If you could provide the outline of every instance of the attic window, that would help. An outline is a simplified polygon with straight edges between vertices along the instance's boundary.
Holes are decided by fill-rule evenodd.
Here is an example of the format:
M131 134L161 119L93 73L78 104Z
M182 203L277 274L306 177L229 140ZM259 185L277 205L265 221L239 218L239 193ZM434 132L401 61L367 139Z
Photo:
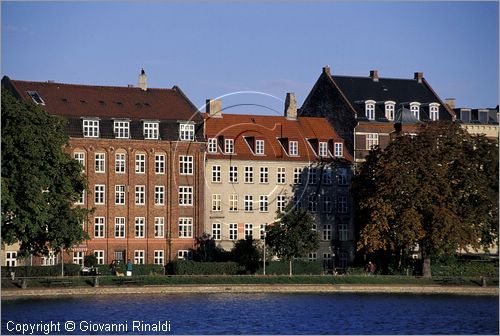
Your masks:
M365 114L368 120L375 120L375 101L371 100L367 100L365 103Z
M36 91L27 91L28 94L37 105L45 105L45 103L43 99L41 98L40 94Z

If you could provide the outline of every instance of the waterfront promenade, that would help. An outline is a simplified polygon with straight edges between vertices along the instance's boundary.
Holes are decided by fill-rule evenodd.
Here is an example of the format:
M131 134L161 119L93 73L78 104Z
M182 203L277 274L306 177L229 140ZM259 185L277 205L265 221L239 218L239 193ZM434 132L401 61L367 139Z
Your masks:
M206 285L180 285L158 286L114 286L92 287L52 288L3 289L1 293L2 300L30 298L64 297L77 296L139 294L190 294L225 293L363 293L414 294L442 294L499 296L499 287L448 286L389 285L307 285L278 284L274 285L268 284L263 285L255 284L248 285L242 284L235 285L213 284Z

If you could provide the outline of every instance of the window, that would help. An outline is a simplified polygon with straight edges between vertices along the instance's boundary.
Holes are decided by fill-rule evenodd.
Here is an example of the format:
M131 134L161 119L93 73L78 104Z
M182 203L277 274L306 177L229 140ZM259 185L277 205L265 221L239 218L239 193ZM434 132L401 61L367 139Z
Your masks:
M230 194L229 197L229 211L238 211L238 195L236 194Z
M119 262L123 262L124 260L124 251L114 251L114 260L117 260Z
M135 157L135 172L138 173L145 173L145 172L146 154L136 154Z
M212 236L214 240L221 240L221 224L219 223L213 223L212 226Z
M212 168L212 182L221 182L221 166L215 165L213 165Z
M277 170L277 184L285 184L286 176L286 168L284 167L278 167Z
M158 139L159 137L159 123L157 122L144 122L143 126L144 138L147 139Z
M144 238L145 236L145 218L143 217L136 217L135 220L135 237L138 238Z
M289 154L290 156L294 156L298 155L298 141L290 141L289 144Z
M229 183L237 183L238 181L238 167L236 166L230 166L229 169Z
M115 188L115 204L118 205L124 205L125 203L125 185L116 185Z
M324 266L329 265L327 266L328 268L331 264L332 260L332 254L330 253L323 253L323 264Z
M338 223L339 236L339 240L342 241L347 241L348 239L348 235L347 224L345 223L340 223L339 225Z
M339 195L337 199L337 212L340 213L347 213L347 197L342 195Z
M343 157L343 144L341 143L335 143L334 146L334 156L337 157Z
M84 204L85 200L85 190L83 190L81 194L80 194L78 199L75 202L75 204Z
M155 205L164 205L165 203L165 186L155 186Z
M180 124L179 127L180 140L183 141L194 141L194 132L195 128L194 124Z
M105 204L105 185L102 185L98 184L100 185L95 185L95 191L94 193L95 199L94 198L95 204Z
M217 139L215 138L209 138L208 141L207 145L207 149L208 153L217 153Z
M268 171L269 173L268 167L260 167L260 183L268 183Z
M17 252L6 252L5 255L6 255L5 260L5 266L14 267L18 266L17 265Z
M337 179L338 185L347 185L348 181L348 172L347 168L338 168L337 173Z
M155 250L154 253L154 264L159 265L163 265L164 263L164 251L162 250Z
M366 117L370 120L375 120L375 101L371 100L369 100L365 102L365 113Z
M86 137L99 137L99 120L83 120L83 136Z
M328 155L328 149L327 142L320 142L319 145L319 156L322 157L327 157Z
M164 174L165 172L165 155L161 154L157 154L156 156L155 154L155 173L158 174Z
M308 184L316 184L317 182L317 172L316 168L312 167L309 167L308 170Z
M144 250L135 250L134 253L134 264L144 264Z
M84 252L73 252L73 264L76 264L83 265L84 256Z
M52 266L57 264L57 258L53 251L49 251L47 256L42 256L42 266Z
M393 121L395 116L395 102L389 101L387 102L385 102L385 116L389 121Z
M489 117L488 115L488 111L478 111L478 118L480 123L483 124L487 124L488 122Z
M74 159L80 163L82 166L84 172L85 170L85 165L86 167L85 158L85 153L83 152L75 152L74 155Z
M221 194L212 194L212 211L221 211Z
M245 173L244 180L245 178L245 183L253 183L253 167L251 166L245 166Z
M264 155L264 140L256 140L255 154L260 155Z
M261 241L262 240L264 240L266 235L266 228L267 224L265 222L264 224L260 224L259 227L259 232Z
M179 189L179 205L189 206L193 205L193 187L189 186L180 186Z
M279 212L283 212L285 211L286 201L286 196L284 195L278 195L276 200L277 210Z
M460 119L465 123L469 123L470 121L470 115L471 111L469 110L461 110L460 113Z
M317 207L318 199L317 195L309 195L308 198L308 210L312 212L316 212L317 211Z
M225 153L228 154L233 154L234 152L234 139L225 139Z
M38 105L45 105L45 103L43 99L42 99L40 94L36 91L27 91L28 95L32 98L33 102Z
M126 171L126 157L124 153L119 153L115 154L115 172L118 173L125 173Z
M253 196L251 195L245 195L244 198L244 211L247 212L252 212L253 210Z
M294 168L294 184L297 185L302 183L302 168Z
M420 103L415 102L411 102L413 103L410 103L410 110L416 119L420 119L419 112L420 114Z
M193 173L193 156L179 156L179 173L182 175L192 175Z
M323 169L323 184L327 185L331 185L333 182L333 173L331 168L329 167Z
M164 238L165 233L164 232L164 217L155 217L154 221L154 237L157 238Z
M145 186L143 185L136 185L135 188L135 204L138 205L144 205L145 203Z
M323 240L331 240L331 225L329 224L324 224L323 227Z
M96 153L95 156L95 172L98 173L104 173L105 171L105 153Z
M105 263L104 254L104 250L94 250L94 255L96 259L98 265L104 265Z
M94 220L94 238L104 238L105 236L105 218L103 217L95 217Z
M116 217L115 220L115 238L124 238L125 236L125 217Z
M348 255L346 252L340 252L339 255L339 267L342 267L340 268L345 269L347 267Z
M436 121L439 120L439 104L435 103L431 103L429 106L429 117L432 121Z
M245 234L245 239L253 239L253 224L249 223L245 223L245 228L244 226Z
M129 138L129 121L114 121L114 133L116 138Z
M190 217L180 217L179 220L179 238L192 238L192 233L193 225L192 218Z
M378 133L368 133L370 134L366 134L366 149L370 150L374 148L379 145Z
M262 212L268 212L268 196L266 195L260 195L259 206L259 211Z
M192 260L192 252L188 250L179 250L178 253L178 259L183 260Z
M323 196L323 212L326 213L330 213L332 210L332 200L330 196Z
M238 240L238 224L236 223L230 223L229 226L229 239L232 240Z
M315 252L310 252L308 255L308 261L317 261L317 253Z

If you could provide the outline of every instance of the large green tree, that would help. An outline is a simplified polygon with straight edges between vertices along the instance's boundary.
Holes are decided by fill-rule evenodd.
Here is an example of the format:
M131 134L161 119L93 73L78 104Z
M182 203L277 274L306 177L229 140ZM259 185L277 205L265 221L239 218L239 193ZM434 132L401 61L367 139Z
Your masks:
M418 135L404 135L396 137L385 150L373 150L362 165L353 185L353 193L358 202L359 209L357 219L360 226L358 249L369 252L382 251L403 255L418 246L422 254L423 262L423 276L431 277L430 261L432 257L447 254L453 254L459 249L487 247L498 239L498 142L490 140L482 136L471 136L456 123L442 121L420 125Z
M55 250L71 247L88 237L82 229L82 224L88 210L72 206L86 187L86 179L82 172L83 167L63 151L68 139L64 132L65 120L59 117L51 116L42 108L31 103L18 100L7 90L2 87L1 98L1 118L2 144L1 159L2 167L1 171L2 241L7 244L20 243L22 252L38 255L46 254L49 248Z
M284 212L279 212L275 223L266 227L266 245L267 243L280 259L288 261L289 265L289 274L292 275L292 264L293 258L300 257L305 257L309 253L319 248L319 236L314 228L315 224L315 220L312 214L306 209L299 207L295 207L290 203L286 208Z

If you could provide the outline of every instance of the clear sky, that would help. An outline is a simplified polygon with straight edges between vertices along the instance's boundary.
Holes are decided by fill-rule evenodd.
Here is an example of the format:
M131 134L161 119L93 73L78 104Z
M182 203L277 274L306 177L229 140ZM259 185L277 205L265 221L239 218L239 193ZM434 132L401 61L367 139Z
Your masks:
M206 98L213 98L236 91L251 90L267 93L284 99L286 92L295 92L300 106L320 74L323 66L329 65L333 74L342 75L367 76L372 69L379 70L379 77L412 78L414 72L421 71L441 98L455 97L459 107L496 107L499 97L499 2L283 2L257 3L203 2L199 3L145 2L1 2L2 74L15 79L41 81L52 80L65 83L124 86L137 83L140 70L144 68L148 76L148 87L166 87L179 86L197 107L203 105ZM272 107L282 111L282 101ZM223 105L231 104L223 100Z

